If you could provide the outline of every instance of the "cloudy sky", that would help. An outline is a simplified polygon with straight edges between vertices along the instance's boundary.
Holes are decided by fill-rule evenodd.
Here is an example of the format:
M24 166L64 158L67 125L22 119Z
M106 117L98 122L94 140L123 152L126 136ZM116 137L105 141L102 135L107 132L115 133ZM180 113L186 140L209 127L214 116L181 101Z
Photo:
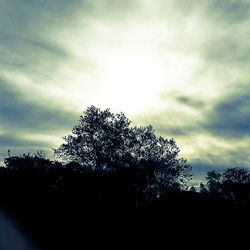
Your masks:
M185 157L193 167L196 179L212 167L222 168L236 165L250 167L250 70L250 0L87 0L0 0L0 163L7 154L7 149L11 148L11 155L42 150L49 154L53 153L50 147L58 147L62 141L61 137L69 133L83 111L90 105L94 105L102 109L109 108L114 112L123 112L137 125L153 124L158 135L175 139L181 150L181 156Z

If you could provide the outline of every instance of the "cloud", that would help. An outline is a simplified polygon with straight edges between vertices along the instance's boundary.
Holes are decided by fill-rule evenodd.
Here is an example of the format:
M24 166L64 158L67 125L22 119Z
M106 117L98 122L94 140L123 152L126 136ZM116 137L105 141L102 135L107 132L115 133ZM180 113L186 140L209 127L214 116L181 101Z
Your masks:
M211 1L207 1L209 2L207 10L207 13L211 15L211 13L215 16L220 16L220 22L232 24L239 23L249 18L249 14L250 2L247 0L236 0L238 1L232 0L223 0L219 1L213 0Z
M204 105L205 107L205 101L203 100L197 99L199 98L191 97L193 98L186 96L179 96L176 98L178 102L183 104L197 109L201 109Z
M195 187L199 188L201 182L205 183L205 177L208 171L214 170L223 171L224 169L230 167L227 165L221 164L223 165L218 164L216 165L207 163L201 160L202 161L198 160L197 161L193 161L188 163L192 166L192 170L194 174L193 176L193 180L191 181L190 185L197 186Z
M250 121L249 112L250 108L249 86L248 84L241 84L240 87L233 85L226 91L224 95L209 102L198 97L183 96L177 93L172 93L172 100L169 95L167 99L172 101L173 111L171 105L163 112L156 114L156 113L140 117L139 122L145 125L149 123L153 124L158 134L168 138L174 138L181 150L180 155L188 159L194 171L196 181L210 169L214 168L219 169L236 166L249 167L250 158L248 153L250 144L249 127Z
M35 152L39 150L46 152L48 156L52 155L51 147L57 147L61 141L60 138L64 135L70 132L73 126L76 122L79 116L74 113L76 112L68 112L55 106L30 102L31 101L25 99L25 96L12 86L4 81L0 80L0 163L6 156L8 148L11 148L11 154L18 154L30 152ZM26 94L32 95L32 91L25 90Z
M250 106L250 87L245 86L244 93L234 93L226 96L220 99L218 103L215 105L214 110L208 117L208 120L206 124L204 124L204 128L214 135L220 137L225 137L229 139L232 138L238 138L242 140L245 137L249 137L250 129L250 112L249 114Z
M23 98L21 94L16 91L8 86L2 81L0 81L0 98L1 102L0 111L0 119L1 123L0 125L10 130L24 131L28 133L40 131L44 131L45 133L49 131L56 131L65 130L68 126L68 128L72 127L73 122L77 119L75 115L59 109L57 108L53 109L53 107L49 108L48 106L44 105L39 105L34 103L30 103ZM30 90L25 90L28 92ZM32 92L29 93L32 94Z
M23 147L26 148L41 148L48 147L51 145L48 143L35 141L33 140L28 140L17 134L9 134L5 133L7 134L1 134L0 137L0 147L19 148Z

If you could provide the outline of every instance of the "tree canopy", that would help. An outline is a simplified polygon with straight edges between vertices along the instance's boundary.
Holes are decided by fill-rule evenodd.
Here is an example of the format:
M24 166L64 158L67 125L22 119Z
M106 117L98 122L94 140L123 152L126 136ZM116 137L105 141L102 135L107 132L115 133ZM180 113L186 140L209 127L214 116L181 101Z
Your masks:
M163 194L165 189L177 189L186 188L186 184L191 178L191 168L185 159L178 157L179 149L174 140L161 137L156 135L154 130L151 125L143 127L130 126L131 122L123 113L115 114L108 109L102 111L94 106L90 106L83 114L78 122L74 127L70 135L63 137L65 141L59 148L54 150L55 155L60 157L67 161L73 161L77 162L90 171L104 172L115 171L123 168L132 169L137 177L144 180L144 189L151 190L152 194L156 195Z
M206 184L205 186L202 182L201 185L201 190L213 194L221 196L228 199L239 200L247 200L249 195L250 187L250 174L248 170L248 169L240 167L231 167L226 169L221 173L219 171L215 170L208 171L205 178L206 180Z

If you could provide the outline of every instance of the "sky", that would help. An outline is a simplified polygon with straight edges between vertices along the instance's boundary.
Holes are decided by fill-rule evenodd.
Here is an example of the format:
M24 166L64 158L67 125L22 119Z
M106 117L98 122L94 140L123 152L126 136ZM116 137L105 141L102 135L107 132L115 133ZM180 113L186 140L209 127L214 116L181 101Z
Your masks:
M9 147L13 155L41 150L51 157L52 153L51 148L57 148L63 142L62 137L70 133L83 111L89 106L94 105L102 109L110 108L113 113L123 112L136 126L153 125L158 135L168 138L174 138L181 151L180 156L185 157L193 168L194 182L198 183L206 172L214 168L221 169L235 166L250 167L250 52L250 0L87 0L0 0L0 162L6 157Z

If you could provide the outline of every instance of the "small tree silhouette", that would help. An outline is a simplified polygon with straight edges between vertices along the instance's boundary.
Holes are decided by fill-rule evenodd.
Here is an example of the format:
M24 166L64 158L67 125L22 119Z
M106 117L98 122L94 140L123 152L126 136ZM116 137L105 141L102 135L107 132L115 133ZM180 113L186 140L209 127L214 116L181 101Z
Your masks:
M209 193L219 195L227 199L240 201L244 200L246 201L250 195L250 175L248 169L244 168L236 167L231 167L233 168L228 168L224 170L222 174L215 170L214 170L207 172L206 179L206 185L202 184L202 188L203 190L207 190Z
M219 194L221 191L222 186L221 183L221 179L222 177L220 173L216 170L210 170L212 171L208 171L206 176L205 178L207 182L207 187L210 193L217 194Z
M222 176L222 184L224 195L229 198L232 199L239 201L248 199L250 195L250 175L247 169L245 168L236 167L232 168L229 168L225 170Z

